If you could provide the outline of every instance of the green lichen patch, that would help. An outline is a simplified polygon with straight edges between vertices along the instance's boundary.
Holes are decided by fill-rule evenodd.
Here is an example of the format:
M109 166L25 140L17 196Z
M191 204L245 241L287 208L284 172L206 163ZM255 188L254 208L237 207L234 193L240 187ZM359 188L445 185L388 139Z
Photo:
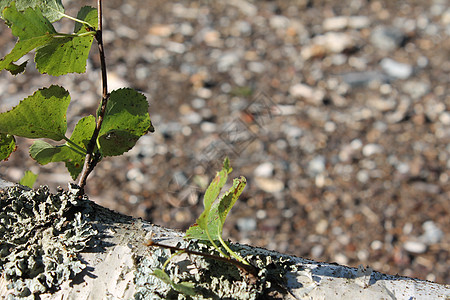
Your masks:
M184 282L192 283L197 294L191 297L178 292L171 286L152 275L154 270L163 268L166 259L170 257L172 253L168 249L153 248L148 257L138 257L136 263L137 269L135 273L136 295L135 299L263 299L275 293L282 294L287 291L280 291L286 273L295 270L294 263L287 258L259 253L250 253L236 245L232 245L233 251L240 252L247 252L244 258L260 270L257 278L245 274L232 264L217 260L200 256L183 254L173 258L164 270L173 282L177 284ZM189 246L190 250L219 255L217 250L207 245L190 241ZM188 243L178 246L186 247Z
M15 293L13 297L34 299L35 295L56 290L63 282L72 278L86 267L77 257L77 253L90 246L91 239L96 233L89 221L89 216L91 209L86 199L79 199L76 195L78 190L75 185L71 185L68 192L60 190L57 194L51 194L47 187L26 191L19 187L11 187L0 191L0 271L4 272L6 279L10 281L9 288L14 289Z

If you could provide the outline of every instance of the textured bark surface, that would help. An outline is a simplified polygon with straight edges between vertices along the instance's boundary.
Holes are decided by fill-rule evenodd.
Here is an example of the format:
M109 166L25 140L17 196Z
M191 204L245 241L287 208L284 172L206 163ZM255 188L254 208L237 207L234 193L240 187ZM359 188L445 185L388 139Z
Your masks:
M238 299L448 299L450 295L450 286L405 277L386 275L361 266L357 269L330 263L323 263L244 245L233 245L234 249L261 270L257 279L237 271L235 267L225 263L187 255L176 256L165 269L173 281L192 281L199 293L196 299L217 299L221 298ZM189 244L183 240L183 233L161 227L108 210L89 201L90 210L89 221L93 229L97 231L91 242L91 246L77 253L79 259L85 266L83 270L73 278L66 280L55 292L39 294L41 299L183 299L182 295L177 293L173 288L150 274L156 268L161 268L166 259L171 255L169 250L158 248L149 248L146 244L149 239L168 245L185 247ZM14 292L7 288L8 283L3 274L0 278L0 294L2 298ZM192 243L188 247L210 252L214 251L203 245ZM11 183L0 181L0 189L8 189Z

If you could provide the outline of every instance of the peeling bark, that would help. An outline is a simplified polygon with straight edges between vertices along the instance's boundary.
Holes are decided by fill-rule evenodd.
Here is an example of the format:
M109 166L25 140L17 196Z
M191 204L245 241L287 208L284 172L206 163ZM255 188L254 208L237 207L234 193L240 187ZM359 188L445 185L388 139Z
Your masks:
M450 286L406 277L386 275L361 266L357 269L330 263L324 263L282 254L277 252L245 245L233 244L233 250L238 252L260 270L257 280L240 272L231 264L185 254L177 256L167 265L166 271L174 282L184 281L193 282L199 294L195 299L400 299L450 299ZM171 286L164 283L151 274L155 268L162 268L165 261L171 254L169 250L158 248L150 248L145 245L149 239L168 245L191 248L210 253L215 251L207 246L199 243L189 243L183 239L183 233L174 230L163 228L141 220L125 216L97 205L85 199L85 203L90 207L88 220L92 230L97 232L90 241L89 246L77 253L77 258L84 266L81 272L64 281L60 286L39 294L40 299L184 299L184 295L178 293ZM0 296L23 299L13 295L18 292L7 288L10 283L5 279L7 271L0 265L2 272L0 279ZM0 189L7 190L15 185L0 179ZM70 222L70 215L64 215L66 222ZM29 295L28 299L34 299L34 295ZM4 219L0 218L0 225Z

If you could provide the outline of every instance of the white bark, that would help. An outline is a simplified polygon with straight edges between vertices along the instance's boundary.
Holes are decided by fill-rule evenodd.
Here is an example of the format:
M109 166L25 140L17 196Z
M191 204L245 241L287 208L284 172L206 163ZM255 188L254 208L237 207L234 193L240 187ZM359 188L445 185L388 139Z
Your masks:
M159 227L144 221L119 214L91 203L95 218L92 223L98 233L95 237L97 245L94 249L83 250L79 255L86 268L72 280L65 281L58 291L39 295L43 299L154 299L178 297L176 293L170 293L171 288L150 274L155 267L160 267L168 255L168 250L157 248L149 248L145 244L150 238L162 244L186 246L187 242L183 240L183 233ZM284 265L267 272L278 272L283 270L280 288L273 280L275 274L260 276L266 276L264 287L269 288L268 282L271 282L271 290L277 290L264 299L276 298L287 299L450 299L450 286L411 278L383 274L361 266L357 269L335 264L317 262L255 247L240 245L236 245L237 252L251 260L261 262L260 266L272 262L276 265ZM182 255L176 257L168 266L173 281L178 278L203 279L194 274L204 272L200 261L204 258ZM223 284L223 294L215 292L216 297L230 297L230 299L250 299L259 293L252 292L251 282L245 279L240 282L234 282L232 287ZM13 291L8 290L6 281L2 275L0 279L0 296L4 297ZM12 184L0 180L0 189ZM220 274L222 266L214 270ZM228 267L223 273L230 272Z

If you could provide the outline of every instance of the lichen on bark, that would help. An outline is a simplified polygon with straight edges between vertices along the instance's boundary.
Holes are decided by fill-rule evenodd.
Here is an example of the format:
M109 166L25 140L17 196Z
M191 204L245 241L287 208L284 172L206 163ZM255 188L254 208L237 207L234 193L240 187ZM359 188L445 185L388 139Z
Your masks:
M161 269L166 261L171 255L171 251L167 249L153 248L149 256L138 257L136 263L135 281L136 287L135 299L241 299L252 300L264 298L276 293L283 281L284 274L295 270L295 266L289 259L282 257L274 257L261 253L252 253L241 248L237 245L231 245L233 250L244 255L246 260L250 261L253 265L258 267L259 272L256 278L244 273L232 264L210 258L206 258L202 256L183 254L173 257L164 270L174 283L188 282L193 283L197 295L190 297L176 291L170 285L163 282L152 275L155 269ZM187 242L183 241L178 247L189 247L190 250L219 255L216 249L211 246L194 241Z
M91 239L97 233L89 221L89 217L91 210L87 198L77 198L77 185L69 185L69 191L58 190L57 194L51 194L47 186L41 187L36 190L25 190L20 187L10 187L0 191L0 270L9 282L8 288L15 290L11 298L25 298L34 299L34 295L57 290L63 282L72 278L85 268L85 264L78 259L77 253L90 246Z

